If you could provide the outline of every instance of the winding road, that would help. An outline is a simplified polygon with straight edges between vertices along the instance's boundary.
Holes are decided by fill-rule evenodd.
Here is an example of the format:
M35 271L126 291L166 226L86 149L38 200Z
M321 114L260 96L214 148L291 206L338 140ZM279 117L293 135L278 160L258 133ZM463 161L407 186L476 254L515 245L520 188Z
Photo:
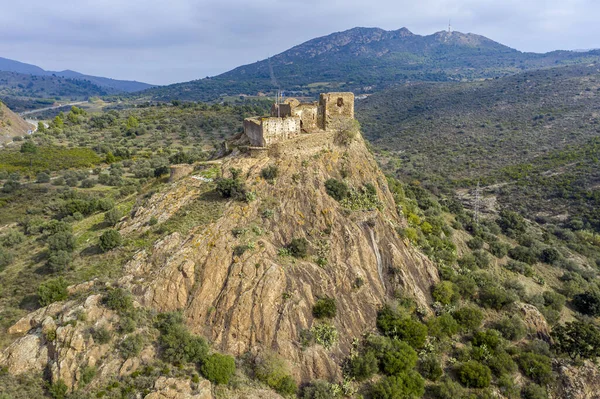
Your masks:
M74 106L84 104L88 102L86 101L81 101L77 102L67 103L65 104L52 106L50 107L41 108L33 110L21 112L19 115L22 116L28 115L36 113L60 108L70 106Z

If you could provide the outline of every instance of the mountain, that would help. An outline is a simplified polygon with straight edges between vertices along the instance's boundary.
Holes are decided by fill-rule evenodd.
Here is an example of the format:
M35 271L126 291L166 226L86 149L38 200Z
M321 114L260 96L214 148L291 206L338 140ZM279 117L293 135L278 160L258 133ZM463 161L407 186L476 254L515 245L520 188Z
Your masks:
M354 28L349 30L314 39L294 47L269 59L240 67L220 75L200 80L151 89L141 94L159 100L215 100L225 96L254 95L261 93L272 93L279 87L291 95L313 96L325 90L353 91L358 94L374 92L399 82L414 81L459 81L510 75L524 70L535 69L571 63L582 63L600 59L600 51L586 52L556 51L544 54L524 53L498 43L479 35L444 31L425 36L417 35L404 28L394 31L387 31L376 28Z
M117 92L132 92L144 90L153 87L153 85L135 81L119 80L82 74L78 72L67 70L58 72L54 71L47 71L37 66L16 61L0 57L0 71L39 76L51 76L62 77L71 79L88 81L102 88Z
M13 112L4 104L0 100L0 144L7 141L11 141L13 137L21 137L27 135L28 132L33 130L35 128Z
M555 222L570 220L600 231L599 192L600 177L597 166L600 132L600 64L589 66L570 66L526 72L512 76L478 82L405 84L373 95L357 104L357 117L361 122L366 136L378 149L390 172L401 175L406 179L421 181L425 186L453 191L473 188L479 183L483 191L500 207L507 206L531 217L549 218Z

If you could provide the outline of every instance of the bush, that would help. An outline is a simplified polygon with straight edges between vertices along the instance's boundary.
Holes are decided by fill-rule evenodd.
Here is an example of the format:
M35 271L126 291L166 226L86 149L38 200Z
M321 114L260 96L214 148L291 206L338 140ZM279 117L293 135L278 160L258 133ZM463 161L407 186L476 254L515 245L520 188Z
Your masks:
M47 306L52 303L59 301L62 301L68 298L67 282L61 277L60 278L48 280L44 282L39 286L37 291L38 301L41 306Z
M0 248L0 272L6 268L7 266L11 264L14 258L14 257L11 252L1 247Z
M429 387L428 392L432 398L439 399L461 399L465 397L464 393L465 391L463 387L456 382L446 377L441 384L436 385Z
M423 397L424 391L424 382L421 376L414 371L408 371L410 372L401 373L397 375L384 377L372 386L370 392L372 399L390 399L413 398Z
M475 307L463 307L453 312L454 319L458 322L460 327L464 330L469 331L475 330L479 328L482 322L484 317L483 313L479 308Z
M123 217L123 213L119 210L116 208L112 208L112 209L105 213L104 216L104 222L111 226L115 226L121 219Z
M503 258L508 254L509 246L499 241L494 241L489 244L489 252L497 258Z
M202 362L206 358L208 351L208 345L202 337L193 336L187 329L183 323L183 319L181 313L165 313L158 315L155 325L161 334L158 341L161 350L160 355L163 360L175 364L184 364L189 362L198 363Z
M573 321L557 327L553 330L552 335L554 339L556 348L558 352L567 354L573 359L581 358L584 359L594 359L600 356L600 329L595 325L588 321Z
M445 313L435 318L431 318L428 323L428 327L429 335L440 338L447 337L451 337L457 333L460 329L459 323L449 313Z
M60 231L56 233L49 236L47 240L48 245L49 249L53 252L62 251L73 252L76 246L76 240L74 236L71 232L65 231Z
M496 351L496 353L488 359L487 359L486 363L497 377L505 374L510 375L517 371L517 366L513 359L507 352L503 351Z
M123 358L128 359L139 355L145 344L144 339L139 333L135 335L131 335L125 338L119 345L119 350Z
M532 265L536 263L538 259L537 255L533 249L523 246L517 246L509 250L508 254L512 259L526 263Z
M427 335L427 327L423 324L409 317L403 317L394 312L390 307L386 306L378 312L377 321L377 327L383 335L396 338L406 342L414 348L419 349L424 346Z
M111 289L103 298L103 304L108 308L115 311L121 315L129 314L133 309L133 300L130 294L126 290L119 288Z
M304 388L302 394L301 399L330 399L339 396L339 386L336 384L331 384L326 381L320 380L314 380L308 385Z
M518 232L522 233L526 231L526 225L523 217L517 213L512 211L504 210L500 212L500 218L496 221L498 225L508 236L512 235L512 232Z
M451 282L447 281L442 281L434 286L432 290L432 295L434 299L444 305L448 305L457 301L460 297L457 287Z
M580 294L575 295L573 298L573 304L576 309L583 314L596 317L596 316L600 316L600 289L594 288L590 290Z
M376 354L373 350L369 350L359 355L352 356L347 360L346 367L346 371L350 376L354 378L358 381L362 381L370 378L373 374L377 373L378 369L378 359Z
M291 255L297 258L302 258L306 257L308 250L308 241L304 238L294 238L291 242L287 247Z
M336 315L336 306L335 299L327 297L325 297L317 300L315 304L312 309L312 313L314 317L319 319L324 318L334 318Z
M483 388L488 387L491 381L491 370L486 366L476 361L472 360L459 365L457 373L459 381L468 388Z
M429 380L433 381L437 381L443 374L443 370L439 360L435 356L431 355L424 358L420 361L418 366L418 370L422 376Z
M332 347L336 344L338 339L338 335L337 331L334 326L327 324L318 324L313 326L310 330L314 337L316 343L322 346L326 349L330 349Z
M39 183L47 183L51 181L50 175L44 172L39 172L36 176L36 182Z
M516 296L503 288L493 284L484 287L480 289L479 296L479 302L485 307L494 309L499 310L513 303L517 300Z
M279 174L279 168L275 165L271 165L262 169L260 174L262 178L266 180L271 181L277 178Z
M493 351L497 350L501 346L503 342L499 332L495 330L488 330L484 331L478 331L474 334L471 342L473 346L478 347L485 346L489 349Z
M542 387L536 384L531 383L523 387L521 391L521 395L523 399L547 399L547 395L546 390Z
M561 258L561 254L558 251L558 250L552 247L549 247L542 250L539 257L539 260L545 263L553 264Z
M68 387L62 379L59 379L59 380L49 386L48 391L48 392L53 399L66 399L67 397Z
M294 395L297 391L297 385L289 373L287 365L284 360L273 354L266 354L261 358L256 360L254 371L256 378L283 395Z
M392 342L392 348L381 355L380 366L381 370L384 374L391 375L398 375L415 367L418 357L415 350L405 342L393 339Z
M512 341L518 340L524 337L527 333L527 329L525 324L518 315L514 315L509 317L504 317L498 322L494 325L494 329L498 330L502 335L505 338Z
M338 201L341 201L349 196L349 191L350 191L348 186L345 182L337 180L332 178L333 179L328 179L325 183L326 192L333 198Z
M236 368L235 361L233 357L227 355L223 355L215 352L204 360L200 369L204 377L213 383L218 384L228 384L230 379L234 375Z
M47 264L50 271L55 273L65 271L70 264L72 260L72 256L70 252L59 250L61 251L56 251L50 252Z
M97 328L92 329L91 333L92 337L96 343L101 344L106 344L111 341L112 335L112 334L106 327L102 326Z
M531 266L526 263L518 261L513 260L509 260L505 266L507 269L525 276L530 277L533 275L533 270Z
M477 250L482 249L484 244L484 240L482 238L478 237L474 237L466 243L468 247L472 250Z
M100 237L99 241L99 245L102 251L106 252L122 245L122 238L119 232L113 229L109 229L103 233Z
M540 384L549 384L552 380L552 375L551 360L549 357L535 353L527 352L518 357L517 362L523 374Z

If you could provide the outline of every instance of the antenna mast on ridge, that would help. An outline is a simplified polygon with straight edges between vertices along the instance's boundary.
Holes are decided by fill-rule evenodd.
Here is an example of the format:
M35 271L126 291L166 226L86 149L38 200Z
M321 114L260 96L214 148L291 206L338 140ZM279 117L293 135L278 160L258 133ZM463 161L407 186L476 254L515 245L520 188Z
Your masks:
M451 19L449 19L448 29L448 33L452 33Z

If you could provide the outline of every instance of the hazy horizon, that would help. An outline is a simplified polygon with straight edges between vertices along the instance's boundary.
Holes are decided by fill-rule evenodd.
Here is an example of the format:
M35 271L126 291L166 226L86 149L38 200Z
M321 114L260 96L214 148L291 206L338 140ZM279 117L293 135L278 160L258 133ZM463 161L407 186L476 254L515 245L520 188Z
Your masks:
M273 3L262 0L247 4L237 0L225 4L211 0L196 2L188 0L175 0L167 4L153 0L143 2L139 0L123 3L112 0L86 4L69 0L56 4L34 0L26 3L14 4L0 16L0 56L56 71L71 69L85 74L160 84L183 82L220 74L241 65L249 64L279 53L311 39L360 26L395 30L405 27L416 34L427 35L446 29L450 19L455 30L466 33L475 33L521 51L541 53L556 50L575 50L599 48L600 27L594 20L600 11L600 4L587 0L517 2L512 0L497 4L490 1L460 0L427 0L420 3L381 1L377 7L354 0L323 4L314 0L301 3ZM25 15L32 24L26 24L18 15Z

